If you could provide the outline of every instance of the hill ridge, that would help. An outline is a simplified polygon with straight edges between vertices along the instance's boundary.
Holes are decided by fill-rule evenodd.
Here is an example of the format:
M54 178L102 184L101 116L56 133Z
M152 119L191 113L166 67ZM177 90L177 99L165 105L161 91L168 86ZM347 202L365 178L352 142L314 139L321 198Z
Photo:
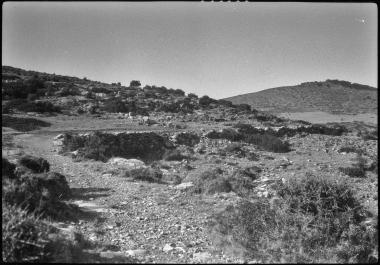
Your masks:
M361 84L348 82L349 81L327 79L326 81L305 82L294 86L286 86L271 88L252 93L248 93L231 97L224 99L230 101L235 104L248 104L257 109L267 111L274 113L289 112L297 112L320 111L331 113L353 114L364 113L377 113L377 88Z

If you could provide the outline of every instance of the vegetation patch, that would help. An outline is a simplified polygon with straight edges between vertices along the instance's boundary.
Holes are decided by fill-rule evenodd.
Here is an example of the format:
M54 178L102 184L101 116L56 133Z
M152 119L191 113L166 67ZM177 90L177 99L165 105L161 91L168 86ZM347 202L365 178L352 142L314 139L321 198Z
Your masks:
M188 157L184 155L177 149L170 149L165 152L163 156L163 160L170 161L181 161L186 158Z
M275 189L280 197L268 198L258 198L254 201L248 201L244 200L235 206L229 206L223 211L215 215L213 220L210 224L210 232L213 242L218 246L227 251L232 251L243 256L256 259L260 262L292 263L307 262L368 262L375 258L370 254L377 249L377 229L373 227L368 227L361 224L365 216L365 212L349 186L343 182L309 175L298 179L294 178L288 182L278 184Z
M21 157L19 161L20 165L21 165L31 170L32 170L33 173L40 173L49 171L50 167L50 165L47 160L46 160L42 158L36 157L30 155L26 155L22 157Z
M112 157L134 158L146 161L160 160L163 156L166 150L171 148L167 143L167 139L155 133L122 133L117 135L98 132L86 136L66 134L63 140L63 145L62 152L70 152L78 150L78 156L89 159L99 160L105 162Z
M363 150L357 148L352 146L343 146L345 147L342 147L337 151L341 153L343 152L348 153L353 153L362 154L363 152Z
M65 177L59 173L49 172L50 173L34 174L29 173L18 176L14 175L11 179L3 179L2 198L5 203L19 207L28 211L28 212L38 214L44 216L49 216L53 218L59 218L67 214L68 206L59 200L66 198L70 195L70 189ZM11 169L12 164L8 162L7 169ZM11 170L8 175L12 174Z
M3 262L20 263L26 262L41 263L61 263L84 262L84 254L83 249L90 246L89 242L84 240L82 234L75 232L71 235L66 235L47 221L18 207L7 204L3 202L2 213L2 254Z
M50 123L40 120L32 118L23 118L15 117L7 115L2 115L2 127L9 127L15 130L25 132L39 129L42 127L47 127L51 125Z
M125 172L125 177L130 178L134 180L138 180L150 182L160 183L162 179L163 174L162 173L159 169L155 168L147 167L149 168L141 168L129 170Z

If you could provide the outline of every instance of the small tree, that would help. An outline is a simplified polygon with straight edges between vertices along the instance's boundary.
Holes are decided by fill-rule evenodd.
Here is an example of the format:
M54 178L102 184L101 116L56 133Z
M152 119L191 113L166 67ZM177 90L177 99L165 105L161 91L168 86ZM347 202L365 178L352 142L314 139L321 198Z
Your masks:
M130 87L140 87L141 85L140 81L136 80L132 80L130 83Z

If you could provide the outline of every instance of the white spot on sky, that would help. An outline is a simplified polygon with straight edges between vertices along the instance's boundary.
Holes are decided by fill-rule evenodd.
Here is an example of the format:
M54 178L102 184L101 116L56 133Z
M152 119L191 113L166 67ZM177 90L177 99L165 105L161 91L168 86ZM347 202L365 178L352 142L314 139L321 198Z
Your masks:
M361 23L365 24L366 20L365 22L365 19L360 18L362 19L355 18L355 20Z

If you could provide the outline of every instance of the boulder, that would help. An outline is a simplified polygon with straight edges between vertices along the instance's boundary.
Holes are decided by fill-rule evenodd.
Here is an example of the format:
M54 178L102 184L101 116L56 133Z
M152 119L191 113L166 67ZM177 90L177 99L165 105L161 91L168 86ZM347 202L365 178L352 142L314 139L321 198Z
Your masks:
M109 158L108 163L111 165L124 168L125 169L135 169L146 168L146 166L144 162L140 160L136 159L127 159L119 157L114 157L110 159Z
M195 185L191 182L184 182L186 183L182 183L174 187L176 189L181 190L185 190L190 188L194 186Z
M57 136L52 139L56 140L63 139L64 138L64 134L58 134Z

